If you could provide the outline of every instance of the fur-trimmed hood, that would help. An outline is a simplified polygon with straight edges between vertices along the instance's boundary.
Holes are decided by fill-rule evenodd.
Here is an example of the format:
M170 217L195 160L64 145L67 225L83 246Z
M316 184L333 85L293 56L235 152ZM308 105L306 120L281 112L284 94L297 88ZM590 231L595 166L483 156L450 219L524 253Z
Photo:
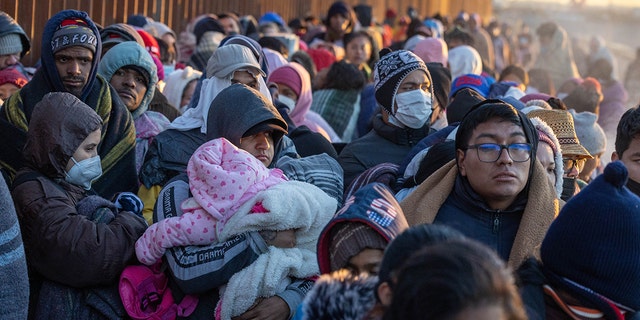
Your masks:
M345 270L340 270L330 274L322 275L317 281L315 285L312 289L306 296L302 306L302 319L305 320L359 320L364 318L374 306L376 302L374 292L378 277L365 275L354 276Z

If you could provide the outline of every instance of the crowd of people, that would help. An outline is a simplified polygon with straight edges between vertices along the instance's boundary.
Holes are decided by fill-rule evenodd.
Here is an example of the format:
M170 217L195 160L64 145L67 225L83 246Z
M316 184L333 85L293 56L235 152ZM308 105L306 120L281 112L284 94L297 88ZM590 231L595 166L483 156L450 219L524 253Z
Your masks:
M532 31L462 11L455 17L422 13L409 7L406 16L389 7L382 22L376 22L370 6L335 1L326 12L285 21L276 11L256 17L234 12L206 13L191 20L185 30L177 30L143 15L132 15L124 22L100 27L86 12L65 9L50 16L40 39L30 39L14 18L0 11L0 202L2 214L0 224L0 319L635 319L640 316L640 104L633 91L640 81L640 58L622 71L602 38L593 37L587 49L580 48L559 23L545 22ZM41 41L42 53L35 67L20 63L34 41Z

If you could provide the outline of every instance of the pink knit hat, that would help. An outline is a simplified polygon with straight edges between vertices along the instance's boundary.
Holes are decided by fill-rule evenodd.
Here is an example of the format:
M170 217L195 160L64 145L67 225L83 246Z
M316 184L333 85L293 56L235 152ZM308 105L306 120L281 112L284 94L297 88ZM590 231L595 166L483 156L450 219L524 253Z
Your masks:
M298 73L290 66L286 65L276 69L269 74L268 82L272 82L284 84L288 86L295 92L297 96L300 96L301 86L302 88L302 82Z
M7 68L0 70L0 85L7 84L5 83L10 83L14 85L19 88L22 88L28 81L27 77L22 74L21 72L14 68Z
M448 59L448 50L447 45L442 39L438 38L427 38L418 42L413 50L414 53L422 59L425 63L432 62L438 62L446 66Z
M283 173L280 169L268 169L256 158L247 152L238 148L224 138L218 138L205 143L196 150L188 162L187 173L189 180L189 184L193 197L200 206L219 221L226 221L243 204L258 193L274 185L287 180Z

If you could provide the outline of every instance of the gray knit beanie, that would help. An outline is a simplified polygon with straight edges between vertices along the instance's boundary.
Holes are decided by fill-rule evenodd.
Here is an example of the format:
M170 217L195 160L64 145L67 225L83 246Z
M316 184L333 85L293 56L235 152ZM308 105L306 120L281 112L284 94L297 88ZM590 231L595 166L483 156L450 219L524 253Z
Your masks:
M582 112L576 113L574 109L569 110L574 120L576 134L582 146L592 155L602 154L606 148L606 137L604 132L600 125L597 122L598 116L591 112Z
M23 48L21 39L19 34L15 33L11 33L0 37L0 55L19 54L22 52Z

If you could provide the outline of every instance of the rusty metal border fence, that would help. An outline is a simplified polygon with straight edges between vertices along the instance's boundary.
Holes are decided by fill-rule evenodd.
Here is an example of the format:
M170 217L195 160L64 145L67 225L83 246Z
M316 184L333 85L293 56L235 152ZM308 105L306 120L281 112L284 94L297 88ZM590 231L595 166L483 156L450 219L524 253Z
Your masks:
M257 18L269 11L276 11L286 20L311 14L321 18L326 13L333 0L164 0L4 0L0 0L0 9L15 18L32 40L32 51L22 60L25 65L34 65L40 55L40 40L46 20L62 9L74 9L86 11L96 23L104 26L114 23L125 22L128 16L134 14L143 14L166 24L177 32L184 30L191 19L203 13L220 13L229 11L252 15ZM373 15L376 21L382 22L387 8L394 8L399 14L403 14L409 6L414 6L422 17L439 13L443 15L455 16L459 11L476 12L485 17L490 17L492 13L491 0L344 0L351 5L366 4L373 6Z

